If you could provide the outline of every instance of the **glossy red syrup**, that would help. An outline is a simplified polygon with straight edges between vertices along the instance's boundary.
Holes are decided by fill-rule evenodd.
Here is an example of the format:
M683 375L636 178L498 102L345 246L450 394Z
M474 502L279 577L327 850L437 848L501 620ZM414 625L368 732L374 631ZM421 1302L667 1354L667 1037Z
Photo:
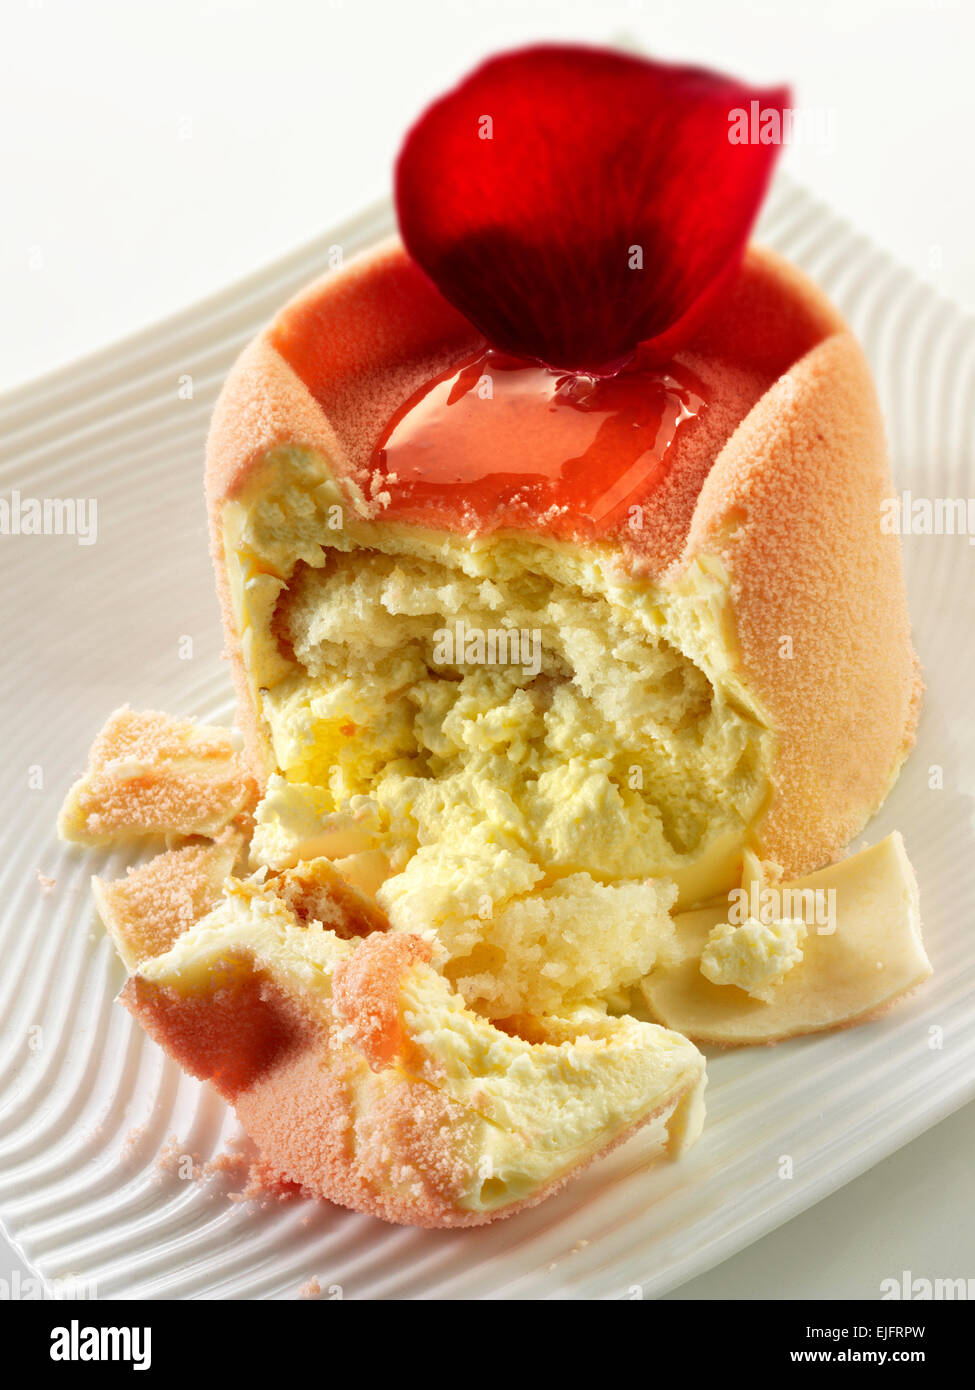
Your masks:
M373 496L386 495L383 518L425 522L456 530L482 532L504 527L540 529L562 536L608 534L628 519L629 510L649 497L666 474L672 445L683 424L706 409L701 384L687 369L672 363L662 368L633 367L611 378L559 372L488 349L461 366L433 379L406 401L389 423L371 461Z

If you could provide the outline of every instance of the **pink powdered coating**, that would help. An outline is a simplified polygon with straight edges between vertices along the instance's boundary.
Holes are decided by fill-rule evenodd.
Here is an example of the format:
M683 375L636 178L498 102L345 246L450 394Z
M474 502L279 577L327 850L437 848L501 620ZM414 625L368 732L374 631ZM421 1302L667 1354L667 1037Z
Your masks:
M214 842L193 843L159 854L141 866L128 868L125 878L109 881L93 879L99 911L117 945L129 954L125 958L140 961L168 952L175 941L221 901L223 882L232 870L244 837L233 827L226 828Z
M332 1026L311 1017L300 999L290 998L248 957L231 957L213 975L206 991L193 995L134 976L122 992L122 1001L155 1039L191 1074L209 1081L234 1104L241 1124L261 1153L241 1200L302 1191L401 1223L439 1226L470 1223L457 1204L473 1179L464 1141L474 1120L462 1108L422 1082L405 1079L376 1060L401 1040L398 995L403 974L414 961L428 958L430 948L420 938L379 934L364 941L353 956L366 955L359 969L345 972L337 988L344 1013ZM349 1043L349 1032L369 1049L368 1056Z
M308 1030L296 1009L247 958L229 960L226 980L216 972L210 989L200 994L186 994L168 986L157 986L137 975L130 979L119 997L145 1028L190 1074L211 1082L224 1098L232 1101L266 1072L275 1068L282 1058L305 1043Z
M291 1057L238 1098L237 1112L242 1124L258 1143L270 1171L300 1186L309 1194L398 1223L437 1227L469 1223L477 1218L462 1210L460 1202L472 1183L472 1167L467 1154L472 1118L465 1110L425 1084L386 1072L378 1082L365 1083L370 1074L358 1054L332 1037Z
M366 1058L374 1070L382 1070L400 1051L404 1040L400 1004L400 986L404 973L417 961L428 961L432 953L430 946L419 937L406 933L370 936L351 956L336 967L333 984L333 1004L337 1021L347 1029L350 1040Z
M358 970L345 970L337 988L343 1012L333 1025L311 1018L299 999L288 998L249 958L230 958L205 991L195 996L132 977L121 999L147 1030L189 1073L210 1081L235 1106L240 1122L261 1153L241 1200L301 1191L397 1222L430 1226L470 1224L486 1218L464 1211L458 1204L473 1182L470 1138L474 1117L424 1082L408 1079L377 1060L400 1046L399 989L404 971L430 954L426 942L407 936L371 936L352 956L365 956ZM350 1032L369 1052L349 1044Z
M233 743L229 730L176 719L157 711L136 712L124 707L111 715L91 746L87 773L70 794L63 813L70 838L89 840L151 834L214 835L238 816L245 818L257 801L257 785Z

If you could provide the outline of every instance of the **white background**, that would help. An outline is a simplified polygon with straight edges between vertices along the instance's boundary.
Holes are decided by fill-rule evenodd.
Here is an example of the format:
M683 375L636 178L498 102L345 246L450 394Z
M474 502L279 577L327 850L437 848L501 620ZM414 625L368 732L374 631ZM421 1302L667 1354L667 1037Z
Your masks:
M644 0L612 5L589 0L307 0L87 1L0 0L0 389L28 379L180 308L266 262L388 190L390 165L403 130L424 104L488 51L532 39L628 36L658 56L712 65L759 82L792 81L798 102L827 121L831 139L786 152L785 167L945 294L975 309L975 193L971 152L975 7L969 0ZM909 1269L917 1276L975 1278L975 1105L971 1105L811 1211L672 1295L676 1297L878 1297L880 1281ZM18 1262L0 1243L0 1278Z

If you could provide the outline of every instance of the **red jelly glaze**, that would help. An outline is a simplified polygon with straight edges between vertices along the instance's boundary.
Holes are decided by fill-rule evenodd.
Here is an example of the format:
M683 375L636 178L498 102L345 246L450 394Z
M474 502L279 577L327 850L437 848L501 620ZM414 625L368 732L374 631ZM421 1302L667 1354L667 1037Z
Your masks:
M561 539L594 538L611 534L651 495L668 471L672 446L681 427L707 409L702 384L687 368L673 362L663 367L632 366L615 376L600 377L560 372L488 349L429 382L407 400L388 423L372 459L373 495L384 502L383 517L481 534L503 528L540 530Z

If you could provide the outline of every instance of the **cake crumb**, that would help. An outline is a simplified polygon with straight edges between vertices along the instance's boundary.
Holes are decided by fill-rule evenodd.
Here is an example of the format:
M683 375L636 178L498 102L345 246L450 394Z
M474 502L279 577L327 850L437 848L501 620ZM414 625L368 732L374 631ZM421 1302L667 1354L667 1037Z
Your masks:
M260 1157L256 1147L244 1134L231 1138L227 1149L204 1164L200 1174L201 1179L224 1178L231 1190L226 1193L227 1200L233 1203L254 1202L263 1207L276 1203L290 1201L301 1194L301 1189L272 1170Z
M186 1151L176 1136L171 1136L159 1152L155 1165L160 1174L166 1174L185 1180L199 1180L203 1174L204 1170L198 1155Z

